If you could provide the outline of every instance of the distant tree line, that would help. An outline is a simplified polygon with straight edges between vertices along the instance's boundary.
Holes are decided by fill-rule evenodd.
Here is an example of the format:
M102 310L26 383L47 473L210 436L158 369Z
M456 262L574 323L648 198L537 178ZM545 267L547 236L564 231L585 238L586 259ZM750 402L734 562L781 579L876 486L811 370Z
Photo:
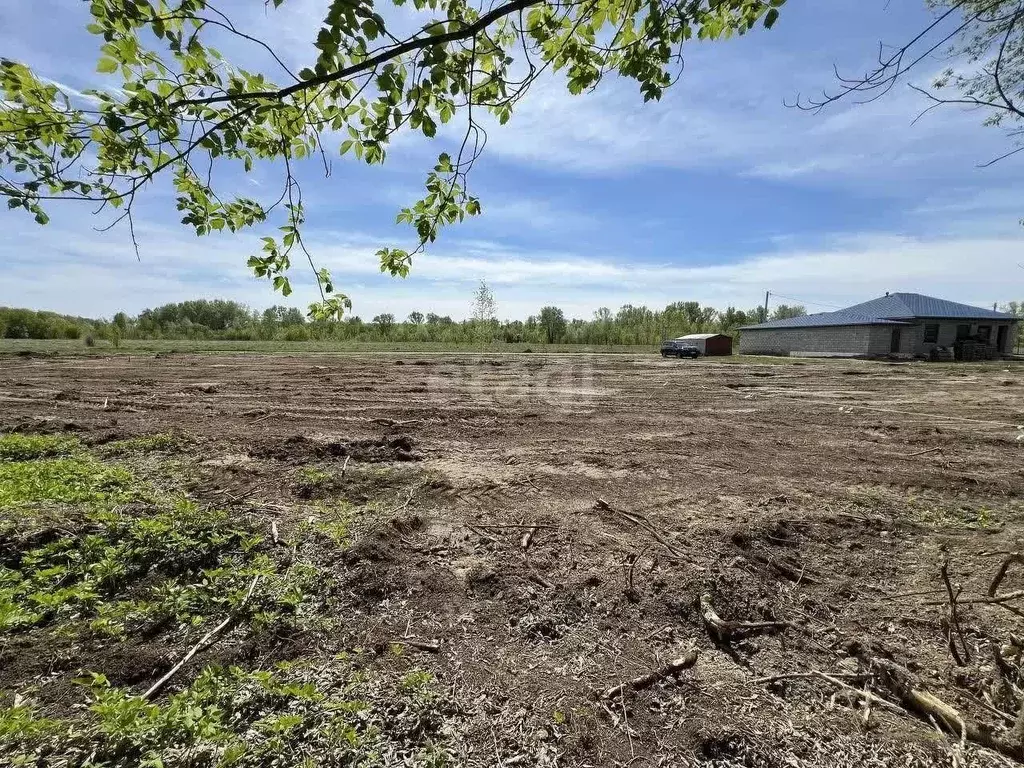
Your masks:
M258 311L230 300L193 300L150 308L133 317L119 311L111 320L73 317L53 313L0 307L0 337L41 339L98 337L118 342L122 339L164 339L281 340L286 341L329 340L363 342L426 342L467 343L494 342L542 344L643 345L690 333L709 332L735 333L740 326L765 321L764 307L741 311L731 306L722 311L693 302L675 302L658 311L642 306L624 305L615 312L603 306L589 319L569 319L559 307L547 306L525 320L498 321L494 316L497 306L485 285L474 297L472 318L460 321L433 313L413 311L403 320L389 313L380 314L367 321L355 315L340 321L310 321L297 308L277 306ZM769 314L769 320L806 314L803 307L780 305Z

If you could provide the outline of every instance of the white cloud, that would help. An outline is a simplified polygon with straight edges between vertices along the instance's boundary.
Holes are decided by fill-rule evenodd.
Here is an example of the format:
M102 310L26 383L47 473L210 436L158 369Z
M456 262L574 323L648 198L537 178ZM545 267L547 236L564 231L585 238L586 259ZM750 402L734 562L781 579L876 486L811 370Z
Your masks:
M810 245L780 240L776 250L752 252L729 263L693 266L637 260L629 253L582 254L565 251L520 250L489 241L449 241L416 258L411 276L403 281L380 275L373 252L386 241L371 234L312 232L308 242L317 260L331 268L340 287L352 294L358 313L367 317L387 310L403 316L413 309L466 316L475 280L484 278L495 287L504 317L525 317L546 304L557 304L574 316L589 316L597 306L617 307L626 303L660 306L675 300L696 300L719 307L755 305L766 290L812 302L845 306L892 290L919 292L982 305L1024 297L1024 271L1016 266L1024 250L1024 233L1003 237L961 236L912 237L893 234L838 236ZM242 301L258 307L280 302L303 306L315 297L309 273L298 262L292 272L297 293L288 302L248 275L244 263L257 244L254 236L195 239L180 230L149 226L140 227L144 261L138 262L123 229L100 240L76 240L75 230L51 226L27 230L24 237L0 243L0 259L7 267L0 287L0 304L45 308L85 315L110 315L121 309L131 312L170 301L217 296Z

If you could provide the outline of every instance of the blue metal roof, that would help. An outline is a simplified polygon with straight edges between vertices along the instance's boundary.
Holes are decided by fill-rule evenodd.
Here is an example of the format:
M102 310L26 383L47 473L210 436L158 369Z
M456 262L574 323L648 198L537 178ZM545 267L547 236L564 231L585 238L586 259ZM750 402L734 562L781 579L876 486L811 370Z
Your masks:
M895 293L836 311L771 321L757 325L745 326L739 330L783 328L838 326L846 325L900 325L919 318L983 320L988 319L998 320L1017 319L1008 314L914 293Z

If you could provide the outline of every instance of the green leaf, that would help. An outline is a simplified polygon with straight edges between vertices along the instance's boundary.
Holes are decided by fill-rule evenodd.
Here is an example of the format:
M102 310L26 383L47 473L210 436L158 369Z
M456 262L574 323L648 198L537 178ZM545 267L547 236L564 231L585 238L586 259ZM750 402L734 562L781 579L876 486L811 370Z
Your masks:
M113 59L104 57L100 59L97 65L97 70L98 72L107 74L116 72L118 68L118 62Z
M764 21L764 25L766 29L771 29L778 19L780 14L777 8L771 8L766 15Z

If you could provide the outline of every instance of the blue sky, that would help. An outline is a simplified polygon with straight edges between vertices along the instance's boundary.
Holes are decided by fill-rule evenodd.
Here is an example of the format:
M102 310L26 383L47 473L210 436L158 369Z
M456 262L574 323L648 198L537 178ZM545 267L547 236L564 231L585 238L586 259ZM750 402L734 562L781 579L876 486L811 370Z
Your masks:
M929 21L923 0L789 0L776 27L722 43L691 45L682 81L659 103L643 104L634 83L608 79L592 94L572 98L554 77L538 83L506 127L491 126L486 154L474 171L471 190L481 197L484 216L446 231L404 281L380 275L373 252L382 245L408 247L413 233L394 224L396 210L417 198L423 174L459 127L433 142L411 136L397 141L383 169L335 157L330 179L311 162L300 169L308 213L307 240L365 319L385 310L402 317L414 309L465 317L478 278L492 284L501 317L525 317L547 304L562 306L570 316L589 317L596 307L695 300L720 307L757 305L767 291L804 300L811 311L865 300L888 291L915 291L983 305L1024 298L1024 187L1020 185L1022 155L983 170L976 166L1006 151L1006 139L977 113L940 109L911 124L926 103L904 84L872 105L841 105L818 115L785 108L783 101L831 87L833 61L846 73L861 70L874 59L879 41L902 42ZM304 307L313 296L310 280L297 266L297 292L286 302L248 274L244 263L260 232L197 239L180 225L170 196L158 189L138 208L139 262L124 231L96 232L99 221L76 203L51 208L51 224L41 228L24 215L3 213L1 302L100 317L194 297L234 298L256 307L285 302ZM72 0L38 0L0 5L0 52L35 66L43 75L75 88L96 87L97 39L84 33L86 4ZM233 0L220 5L243 28L275 45L295 66L307 65L326 0L288 0L276 14L257 2ZM248 177L226 176L225 183L260 193L273 188L281 169L264 165ZM946 64L938 59L924 62L909 81L924 85Z

